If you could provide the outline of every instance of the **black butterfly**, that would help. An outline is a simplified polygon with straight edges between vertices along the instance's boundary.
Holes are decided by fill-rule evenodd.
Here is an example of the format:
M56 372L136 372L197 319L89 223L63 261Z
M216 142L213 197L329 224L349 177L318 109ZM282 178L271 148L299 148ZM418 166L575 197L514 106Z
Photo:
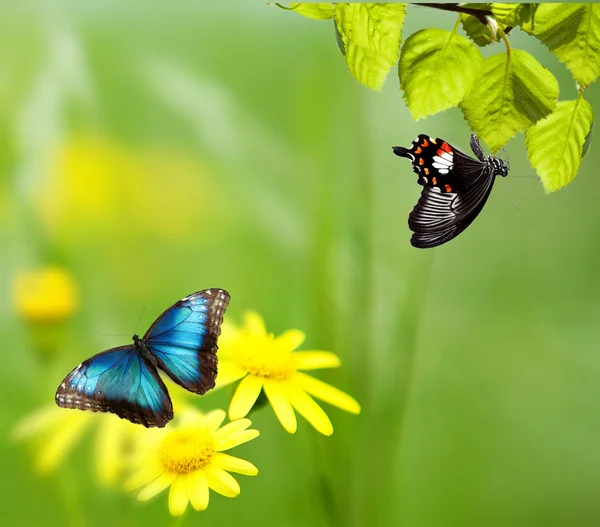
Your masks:
M397 146L393 147L394 154L412 160L413 170L419 175L418 182L423 188L420 199L409 216L408 225L414 233L411 238L411 244L418 248L429 248L441 245L456 237L468 227L481 211L491 191L497 174L504 177L508 174L508 166L503 160L492 156L485 157L476 134L471 135L470 145L477 159L470 157L441 139L420 134L410 149Z

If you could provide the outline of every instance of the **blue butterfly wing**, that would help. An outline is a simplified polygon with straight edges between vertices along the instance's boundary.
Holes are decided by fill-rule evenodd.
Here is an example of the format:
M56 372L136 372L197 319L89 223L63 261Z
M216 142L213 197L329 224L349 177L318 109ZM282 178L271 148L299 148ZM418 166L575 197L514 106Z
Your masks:
M220 333L224 314L230 299L229 293L221 289L207 289L185 297L163 313L154 323L142 340L157 360L158 366L168 374L174 382L194 393L202 394L214 387L217 373L217 340Z
M166 388L155 367L147 362L131 345L111 349L98 354L79 365L63 380L56 393L56 402L60 407L114 413L120 417L147 427L164 427L167 422L173 418L173 407Z

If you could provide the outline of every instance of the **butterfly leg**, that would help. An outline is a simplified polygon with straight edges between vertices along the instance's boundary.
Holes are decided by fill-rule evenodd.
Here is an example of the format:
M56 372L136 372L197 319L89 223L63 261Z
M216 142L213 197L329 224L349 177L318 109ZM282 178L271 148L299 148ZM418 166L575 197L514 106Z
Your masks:
M470 145L472 149L473 152L479 160L483 162L485 161L485 157L478 138L475 134L471 134Z

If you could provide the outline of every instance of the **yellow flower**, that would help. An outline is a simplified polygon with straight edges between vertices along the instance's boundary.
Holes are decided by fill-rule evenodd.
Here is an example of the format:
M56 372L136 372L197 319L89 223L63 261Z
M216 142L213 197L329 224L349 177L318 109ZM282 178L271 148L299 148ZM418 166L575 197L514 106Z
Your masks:
M21 271L15 278L13 286L13 303L18 314L28 321L33 322L56 322L69 317L77 307L77 296L75 283L68 272L60 268L54 267L45 267L38 270L26 271Z
M181 415L179 427L169 425L163 429L152 429L140 437L137 454L134 459L135 471L126 483L126 488L132 490L145 485L138 495L138 500L146 501L170 486L169 499L169 511L174 516L180 516L185 512L189 500L196 511L205 510L209 502L209 488L223 496L234 498L240 494L240 485L228 472L246 475L258 475L258 469L250 462L224 453L224 451L256 438L260 433L256 430L247 428L252 424L248 419L235 420L220 428L226 414L222 409L205 414L189 410Z
M226 323L219 341L219 370L217 386L223 386L242 379L235 392L229 407L229 418L233 420L246 416L252 408L263 389L279 421L288 433L295 433L297 426L295 410L302 415L320 432L326 435L333 434L333 427L328 416L310 395L356 415L360 412L360 405L354 398L326 383L299 371L338 367L341 363L335 354L325 351L293 351L305 341L305 334L298 330L289 330L277 337L267 332L262 318L253 311L245 315L243 328L238 328Z
M114 484L118 477L122 475L127 465L130 450L138 436L143 439L146 429L112 414L87 411L65 409L52 405L43 407L21 419L12 430L12 438L17 442L25 442L31 444L34 454L34 465L37 471L43 474L52 472L65 460L76 445L88 431L93 431L94 439L94 466L97 479L101 485ZM189 408L187 392L168 379L163 379L169 391L175 412L185 411Z
M89 429L96 425L96 432L94 464L99 483L106 485L114 483L125 467L126 452L133 437L141 431L139 426L112 415L78 411L66 411L55 406L47 406L27 416L18 423L13 430L13 439L20 442L25 441L33 443L35 468L41 473L48 473L56 469L64 460L75 445Z

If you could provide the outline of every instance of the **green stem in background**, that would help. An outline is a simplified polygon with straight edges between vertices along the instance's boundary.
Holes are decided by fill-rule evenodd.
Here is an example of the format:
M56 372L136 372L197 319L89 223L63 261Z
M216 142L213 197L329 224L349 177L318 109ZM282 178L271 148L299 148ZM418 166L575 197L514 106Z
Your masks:
M188 516L189 510L181 516L175 518L171 524L171 527L181 527L185 524L187 516Z
M368 111L365 91L357 89L356 113L355 117L356 127L355 164L358 177L358 183L356 199L357 206L352 209L351 216L355 223L357 247L355 252L357 273L354 277L355 283L351 285L356 292L356 310L353 314L354 320L348 321L347 331L353 335L353 343L357 344L353 352L353 362L359 374L360 384L354 385L356 396L368 402L368 398L372 392L373 362L368 359L373 340L374 311L373 306L374 283L373 268L373 235L374 195L372 165ZM358 328L356 321L360 321Z
M380 507L391 515L398 497L393 494L393 490L398 488L397 481L402 475L402 465L400 458L406 426L408 408L411 398L416 370L418 340L426 311L427 297L435 255L433 251L428 251L416 259L407 277L408 288L404 303L399 309L397 319L397 330L391 342L397 343L398 350L404 352L396 354L402 359L391 363L393 370L393 377L399 387L397 391L398 396L387 405L380 423L387 425L390 438L388 442L389 450L382 453L383 460L381 464L386 472L379 475L380 479L387 476L387 485L384 485L385 493L381 498ZM383 524L389 524L390 517L382 519Z
M314 297L312 303L311 340L326 349L331 349L335 352L340 345L337 338L338 320L332 296L332 258L336 240L335 225L336 198L338 181L335 176L339 170L329 148L335 131L330 119L324 119L314 126L313 140L316 146L314 153L322 160L314 181L313 223L312 240L312 259L309 266L311 278L310 282ZM339 525L337 502L333 494L329 468L331 467L330 452L316 432L311 431L310 444L314 459L319 461L315 464L315 475L319 482L312 490L314 502L320 505L320 511L315 512L314 516L326 517L329 525Z
M346 309L326 312L319 318L322 324L328 317L331 321L327 342L334 342L336 352L343 356L343 368L336 374L344 380L344 389L358 399L363 407L368 407L373 394L373 363L370 359L373 333L373 242L372 231L374 208L374 199L370 133L366 93L358 86L352 86L350 95L340 104L355 110L349 118L354 132L352 145L344 145L352 161L348 172L337 166L320 186L323 190L320 220L330 228L330 239L322 240L317 252L321 265L319 294L322 298L318 306L322 308L331 302L331 279L340 276L346 279L337 284L348 298ZM313 437L313 447L318 464L319 497L329 525L364 525L370 523L364 506L367 498L353 492L358 483L363 489L366 483L362 476L369 473L370 455L362 450L368 443L369 428L361 417L352 416L352 437L339 435L343 430L334 432L334 438ZM331 249L341 244L337 237L347 244L350 274L331 274L331 266L324 265L333 255ZM347 199L343 199L345 191L349 193ZM327 230L321 229L321 236Z
M406 413L415 371L416 355L419 334L422 325L423 315L426 311L426 299L435 255L433 251L428 251L422 258L418 258L417 263L411 270L408 277L408 289L405 302L400 311L398 325L399 330L393 342L398 342L404 351L404 361L396 363L395 378L400 380L400 397L388 415L395 415L394 424L398 435L397 440L400 442L404 429Z
M81 501L77 488L77 477L73 472L68 464L65 464L60 471L58 478L58 487L63 498L67 520L67 527L84 527L86 524L86 516L82 510Z
M357 218L360 228L359 243L359 252L362 256L357 263L363 271L357 278L357 311L354 315L355 321L349 321L348 331L356 335L361 334L361 340L354 351L355 379L360 379L360 384L355 386L356 394L364 408L368 409L372 407L371 403L374 399L373 370L374 361L370 358L372 354L374 314L373 299L374 290L373 261L373 232L372 225L375 208L373 183L375 176L372 172L372 167L368 111L365 91L359 91L356 107L357 139L355 162L358 170L359 182L357 201L361 206L357 209ZM375 485L370 485L362 500L357 500L355 505L345 509L355 511L354 525L368 525L372 520L375 525L375 518L370 518L368 507ZM372 471L370 455L363 451L360 455L359 471L354 471L362 485L366 485ZM372 430L363 417L363 425L358 431L356 444L361 450L371 442ZM352 488L348 484L347 494ZM362 321L357 327L356 321Z

